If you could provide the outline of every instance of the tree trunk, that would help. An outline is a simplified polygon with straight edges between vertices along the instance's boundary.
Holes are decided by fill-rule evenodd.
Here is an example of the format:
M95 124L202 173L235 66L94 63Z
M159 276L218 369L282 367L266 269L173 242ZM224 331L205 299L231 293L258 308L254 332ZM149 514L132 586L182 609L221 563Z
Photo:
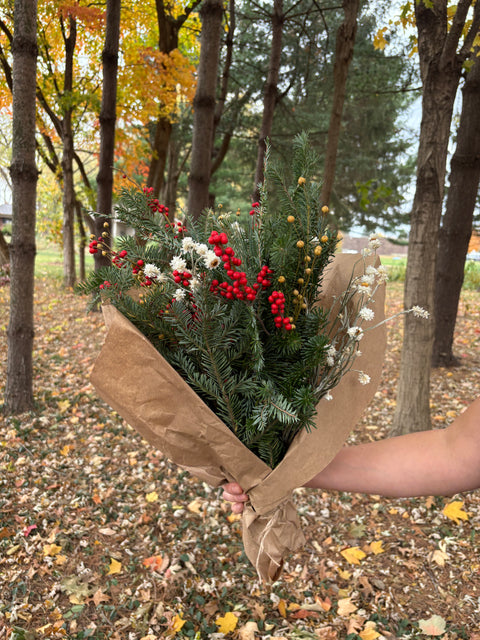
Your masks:
M104 48L102 53L103 79L102 102L100 117L100 147L99 170L97 177L98 191L97 196L97 212L101 213L110 214L112 209L113 174L116 114L118 62L118 57L120 26L121 0L107 0L106 17L106 32ZM98 252L94 257L96 271L102 266L110 265L110 257ZM95 236L99 237L104 230L104 219L96 218L94 222L95 228ZM110 247L111 238L110 233L103 241ZM76 218L81 222L81 215Z
M10 259L10 252L9 245L6 240L1 230L0 231L0 266L4 265L9 263Z
M272 28L272 36L269 66L264 93L262 122L258 140L258 145L257 160L252 198L255 201L259 199L259 186L264 182L264 165L267 139L271 135L274 113L277 101L278 84L282 46L282 35L284 19L283 6L283 0L274 0L273 7L273 12L271 16Z
M462 62L456 52L459 34L453 46L447 35L447 8L445 0L434 0L432 8L427 8L423 0L415 4L423 94L422 99L422 117L417 164L416 190L413 203L404 299L405 309L418 304L432 313L434 305L434 287L439 225L441 216L445 177L447 152L454 101L460 76ZM429 403L430 367L434 329L433 317L427 321L409 314L405 318L404 337L396 409L393 422L392 434L397 435L431 428Z
M75 207L77 223L79 231L79 242L78 249L79 277L81 281L85 280L86 275L85 262L85 251L87 243L87 239L83 216L82 213L82 205L80 201L76 199L75 203Z
M152 155L147 182L147 187L152 187L157 198L164 184L164 175L172 129L172 124L167 117L163 116L158 119L156 126L154 143L152 151Z
M7 331L8 341L7 374L5 393L4 411L9 414L17 414L33 408L33 367L32 358L34 331L33 314L34 286L36 192L38 174L35 161L35 102L37 45L36 36L37 0L14 0L14 35L12 47L13 59L13 127L12 158L10 169L13 188L12 206L13 210L12 226L10 284L11 292L9 322Z
M65 287L72 288L75 284L76 277L75 270L75 252L74 235L75 201L73 166L74 151L72 119L72 108L66 108L62 124L63 132L62 140L63 146L62 166L63 182L63 224L62 228L63 236L63 282ZM76 41L76 21L70 17L69 21L69 36L64 36L65 44L65 53L64 95L68 96L73 90L73 58Z
M198 82L193 105L194 109L192 148L189 182L188 207L189 214L195 219L199 217L201 213L209 204L209 185L210 181L215 111L215 100L222 24L223 8L223 0L205 0L200 12L202 23L200 58L198 69Z
M435 332L432 361L433 366L442 366L449 367L458 365L458 361L453 352L454 331L462 285L464 277L465 262L472 230L472 225L480 178L480 59L474 55L475 62L467 75L463 90L463 102L457 136L456 149L451 161L450 182L442 228L440 229L439 250L435 284Z
M337 32L334 68L334 88L331 113L328 134L321 199L321 205L329 205L334 181L339 138L340 134L343 109L345 100L348 71L353 55L359 7L359 0L343 0L344 19Z
M155 135L151 161L147 181L147 186L152 187L157 198L164 185L164 175L170 139L172 132L172 124L170 119L165 116L159 116L155 130ZM159 49L162 53L169 54L178 47L179 32L185 22L194 9L199 5L202 0L194 0L190 6L185 8L183 14L176 17L166 11L164 0L155 0L159 35Z

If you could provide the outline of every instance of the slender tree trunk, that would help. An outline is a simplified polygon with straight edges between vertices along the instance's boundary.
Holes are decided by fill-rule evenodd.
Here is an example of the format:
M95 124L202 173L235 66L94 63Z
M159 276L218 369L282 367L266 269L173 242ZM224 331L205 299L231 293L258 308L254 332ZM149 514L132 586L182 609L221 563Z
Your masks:
M432 8L427 8L424 0L415 4L418 35L420 66L423 87L422 114L418 155L416 189L411 216L411 225L404 302L407 309L417 304L433 314L435 273L439 230L444 188L447 152L454 101L461 72L462 59L456 53L461 30L447 32L447 4L445 0L433 0ZM394 416L392 431L394 435L431 428L429 403L430 393L430 367L434 330L433 318L427 321L409 314L406 318L396 409Z
M321 205L329 206L334 180L343 109L345 100L347 79L349 66L353 56L359 7L359 0L343 0L344 19L337 32L334 68L334 88L331 113L328 133L323 182L321 196Z
M157 197L163 187L164 181L164 175L172 129L172 124L167 117L163 116L158 119L156 126L154 142L153 147L147 182L147 186L152 187Z
M440 231L439 250L435 284L435 334L432 361L433 366L457 366L458 362L453 353L454 332L459 302L464 276L465 262L472 230L472 225L480 179L480 59L474 56L475 63L467 75L463 90L463 102L457 136L456 149L451 161L450 184L442 227Z
M0 266L4 265L9 263L10 259L10 252L9 245L6 240L1 230L0 231Z
M259 186L264 182L264 165L267 140L271 134L274 114L277 101L278 89L278 84L282 46L282 35L284 19L283 6L283 0L274 0L273 7L273 12L271 16L272 30L272 35L269 66L266 84L264 90L264 96L262 122L258 140L257 162L256 166L252 199L255 201L259 199Z
M63 146L62 166L63 182L63 279L65 287L70 288L74 286L76 278L75 269L75 254L74 231L75 209L75 199L73 165L74 151L72 117L72 108L66 108L62 124L63 130L62 142ZM69 36L64 35L66 55L65 59L64 94L67 98L73 90L73 59L76 42L76 21L70 17L69 21Z
M170 139L172 132L172 124L170 119L166 116L159 116L156 124L154 141L152 154L147 181L147 186L152 187L157 198L164 185L164 176ZM165 6L166 4L164 0L155 0L159 35L159 49L162 53L169 54L178 47L179 32L193 10L200 4L202 0L194 0L189 6L185 8L183 14L174 17Z
M79 268L79 277L82 282L86 276L85 263L85 251L87 243L87 239L83 216L82 213L82 205L80 201L76 199L75 203L75 207L77 223L79 231L78 258Z
M210 181L215 111L215 103L221 34L223 10L223 0L205 0L200 11L202 22L201 44L200 57L198 69L198 80L194 103L192 150L189 180L188 211L193 218L198 218L203 210L209 206L209 185Z
M37 45L36 38L37 0L14 0L14 35L12 47L13 59L13 130L12 159L10 170L13 188L13 208L11 252L10 289L11 293L9 322L7 331L8 341L7 374L4 409L6 413L17 414L33 408L33 366L32 357L34 333L33 314L34 288L34 266L36 249L35 238L36 187L38 174L35 161L35 102Z
M115 136L118 63L118 58L120 27L121 0L107 0L106 17L106 32L104 49L102 53L103 79L102 102L100 117L100 147L99 170L97 177L98 192L97 197L97 212L101 213L110 214L112 210L113 175ZM99 252L94 255L95 270L110 263L110 257ZM99 237L104 230L104 220L96 218L94 222L95 228L95 236ZM110 234L103 240L107 245L111 245L111 238ZM81 221L81 215L77 216L77 220Z

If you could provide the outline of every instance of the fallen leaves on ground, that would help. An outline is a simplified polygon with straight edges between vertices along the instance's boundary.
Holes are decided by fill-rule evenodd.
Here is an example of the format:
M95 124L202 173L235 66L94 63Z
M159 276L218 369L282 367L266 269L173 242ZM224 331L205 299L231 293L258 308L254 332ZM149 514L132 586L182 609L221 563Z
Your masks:
M34 378L37 409L21 416L0 418L0 634L11 640L69 639L158 640L165 638L229 638L236 640L287 638L331 640L418 640L436 636L448 640L480 640L480 561L479 557L480 491L449 498L434 497L406 500L300 489L294 494L307 541L304 547L288 559L281 579L269 588L260 584L242 549L240 521L221 500L218 492L178 469L147 444L95 395L87 377L105 336L101 314L85 315L85 301L47 281L36 283ZM475 398L480 387L479 331L480 293L463 292L457 326L456 350L461 362L459 369L432 371L432 415L435 428L443 428ZM396 321L389 326L389 344L382 383L350 442L367 442L385 437L392 422L403 325ZM402 308L400 285L389 284L388 306L391 313ZM0 288L0 327L8 324L8 288ZM6 331L0 334L1 361L0 384L5 384Z

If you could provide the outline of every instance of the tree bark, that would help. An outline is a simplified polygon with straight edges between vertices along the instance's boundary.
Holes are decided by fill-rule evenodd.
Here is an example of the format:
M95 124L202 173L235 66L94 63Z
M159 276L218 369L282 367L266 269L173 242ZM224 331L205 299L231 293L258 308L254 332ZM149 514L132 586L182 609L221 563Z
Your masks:
M211 165L215 112L215 103L223 11L223 0L205 0L200 12L202 24L200 58L199 62L197 87L193 105L194 111L191 160L189 180L188 209L190 215L195 219L199 217L201 213L209 204L209 188L211 173Z
M417 165L416 190L413 203L404 299L405 309L418 305L433 313L435 273L439 230L445 179L447 152L454 101L460 77L463 59L456 51L470 3L460 0L450 31L447 31L447 4L445 0L433 0L432 8L428 8L422 1L415 3L421 77L423 86L422 115ZM430 367L434 330L433 318L427 321L409 314L405 318L404 338L396 407L391 434L396 435L431 428L429 403L430 383Z
M324 172L321 196L321 205L329 206L334 180L343 109L345 100L348 71L353 56L359 7L359 0L343 0L344 19L337 32L334 68L334 88L331 113L327 141Z
M66 288L72 288L76 283L75 264L74 222L75 218L75 200L73 166L74 151L72 117L72 108L68 107L65 111L62 123L63 134L62 139L63 147L62 164L63 186L63 283ZM69 31L67 36L64 32L65 52L64 96L68 96L73 91L73 59L77 36L75 19L68 17Z
M264 166L267 140L271 134L273 122L274 113L277 101L279 72L282 47L282 36L284 19L283 6L283 0L274 0L273 7L273 12L271 16L272 30L272 36L269 66L264 93L262 121L258 141L257 161L254 182L254 187L252 198L256 202L259 198L260 193L259 186L264 182Z
M106 31L104 48L102 54L103 79L102 102L100 117L100 147L99 170L97 177L98 192L97 197L97 212L106 214L110 214L112 210L113 172L114 158L116 113L118 64L118 58L120 27L121 0L107 0L106 15ZM108 265L111 258L99 252L94 255L95 269ZM100 236L104 230L104 219L94 218L95 236ZM110 233L104 240L105 244L111 245ZM76 218L81 222L81 214Z
M432 361L432 365L449 367L458 365L458 361L453 352L454 333L459 301L464 277L465 262L472 230L473 219L480 179L480 59L474 54L474 65L467 74L463 90L463 102L457 136L456 149L451 161L450 183L443 222L440 232L438 261L435 282L435 331Z
M14 0L14 34L12 46L13 60L13 128L12 161L10 168L13 188L12 210L13 208L10 273L10 312L7 333L8 341L7 374L5 393L4 411L9 414L16 414L32 409L34 404L33 391L33 364L32 357L34 333L33 312L34 291L35 233L36 189L38 175L35 159L35 102L37 45L36 38L37 0Z

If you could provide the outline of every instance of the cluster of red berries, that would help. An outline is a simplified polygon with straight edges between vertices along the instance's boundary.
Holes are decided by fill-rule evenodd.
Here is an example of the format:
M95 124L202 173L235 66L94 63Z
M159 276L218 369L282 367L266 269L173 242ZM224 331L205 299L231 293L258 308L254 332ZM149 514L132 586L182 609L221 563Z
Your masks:
M283 326L288 332L294 328L289 317L284 317L285 305L285 297L283 293L278 291L273 291L271 295L268 298L268 300L271 305L271 311L274 316L274 321L276 328L280 328Z
M178 270L174 270L172 273L174 278L175 283L179 284L183 284L183 286L188 287L190 284L190 279L192 278L192 274L191 273L187 271L179 272Z
M107 289L111 287L112 285L112 283L107 280L105 280L102 285L101 283L99 286L100 289Z
M103 239L104 238L100 237L97 239L93 239L89 244L89 252L90 254L94 254L98 253L99 250L98 245L103 243Z
M157 198L153 198L148 200L148 206L153 213L158 212L162 213L168 218L169 211L168 207L160 203ZM149 197L154 191L153 187L144 187L143 192Z
M252 208L248 214L252 216L255 215L256 211L260 206L260 204L259 202L256 202L252 203Z
M208 243L215 246L214 253L223 261L223 265L228 277L233 281L233 284L225 281L220 283L217 279L212 280L210 287L212 293L219 294L229 299L234 299L254 301L260 288L266 289L271 283L267 276L273 272L267 266L263 266L257 277L257 282L249 287L246 272L235 269L242 264L241 259L236 257L233 248L229 246L222 247L228 244L228 237L225 232L219 233L215 230L211 233Z

